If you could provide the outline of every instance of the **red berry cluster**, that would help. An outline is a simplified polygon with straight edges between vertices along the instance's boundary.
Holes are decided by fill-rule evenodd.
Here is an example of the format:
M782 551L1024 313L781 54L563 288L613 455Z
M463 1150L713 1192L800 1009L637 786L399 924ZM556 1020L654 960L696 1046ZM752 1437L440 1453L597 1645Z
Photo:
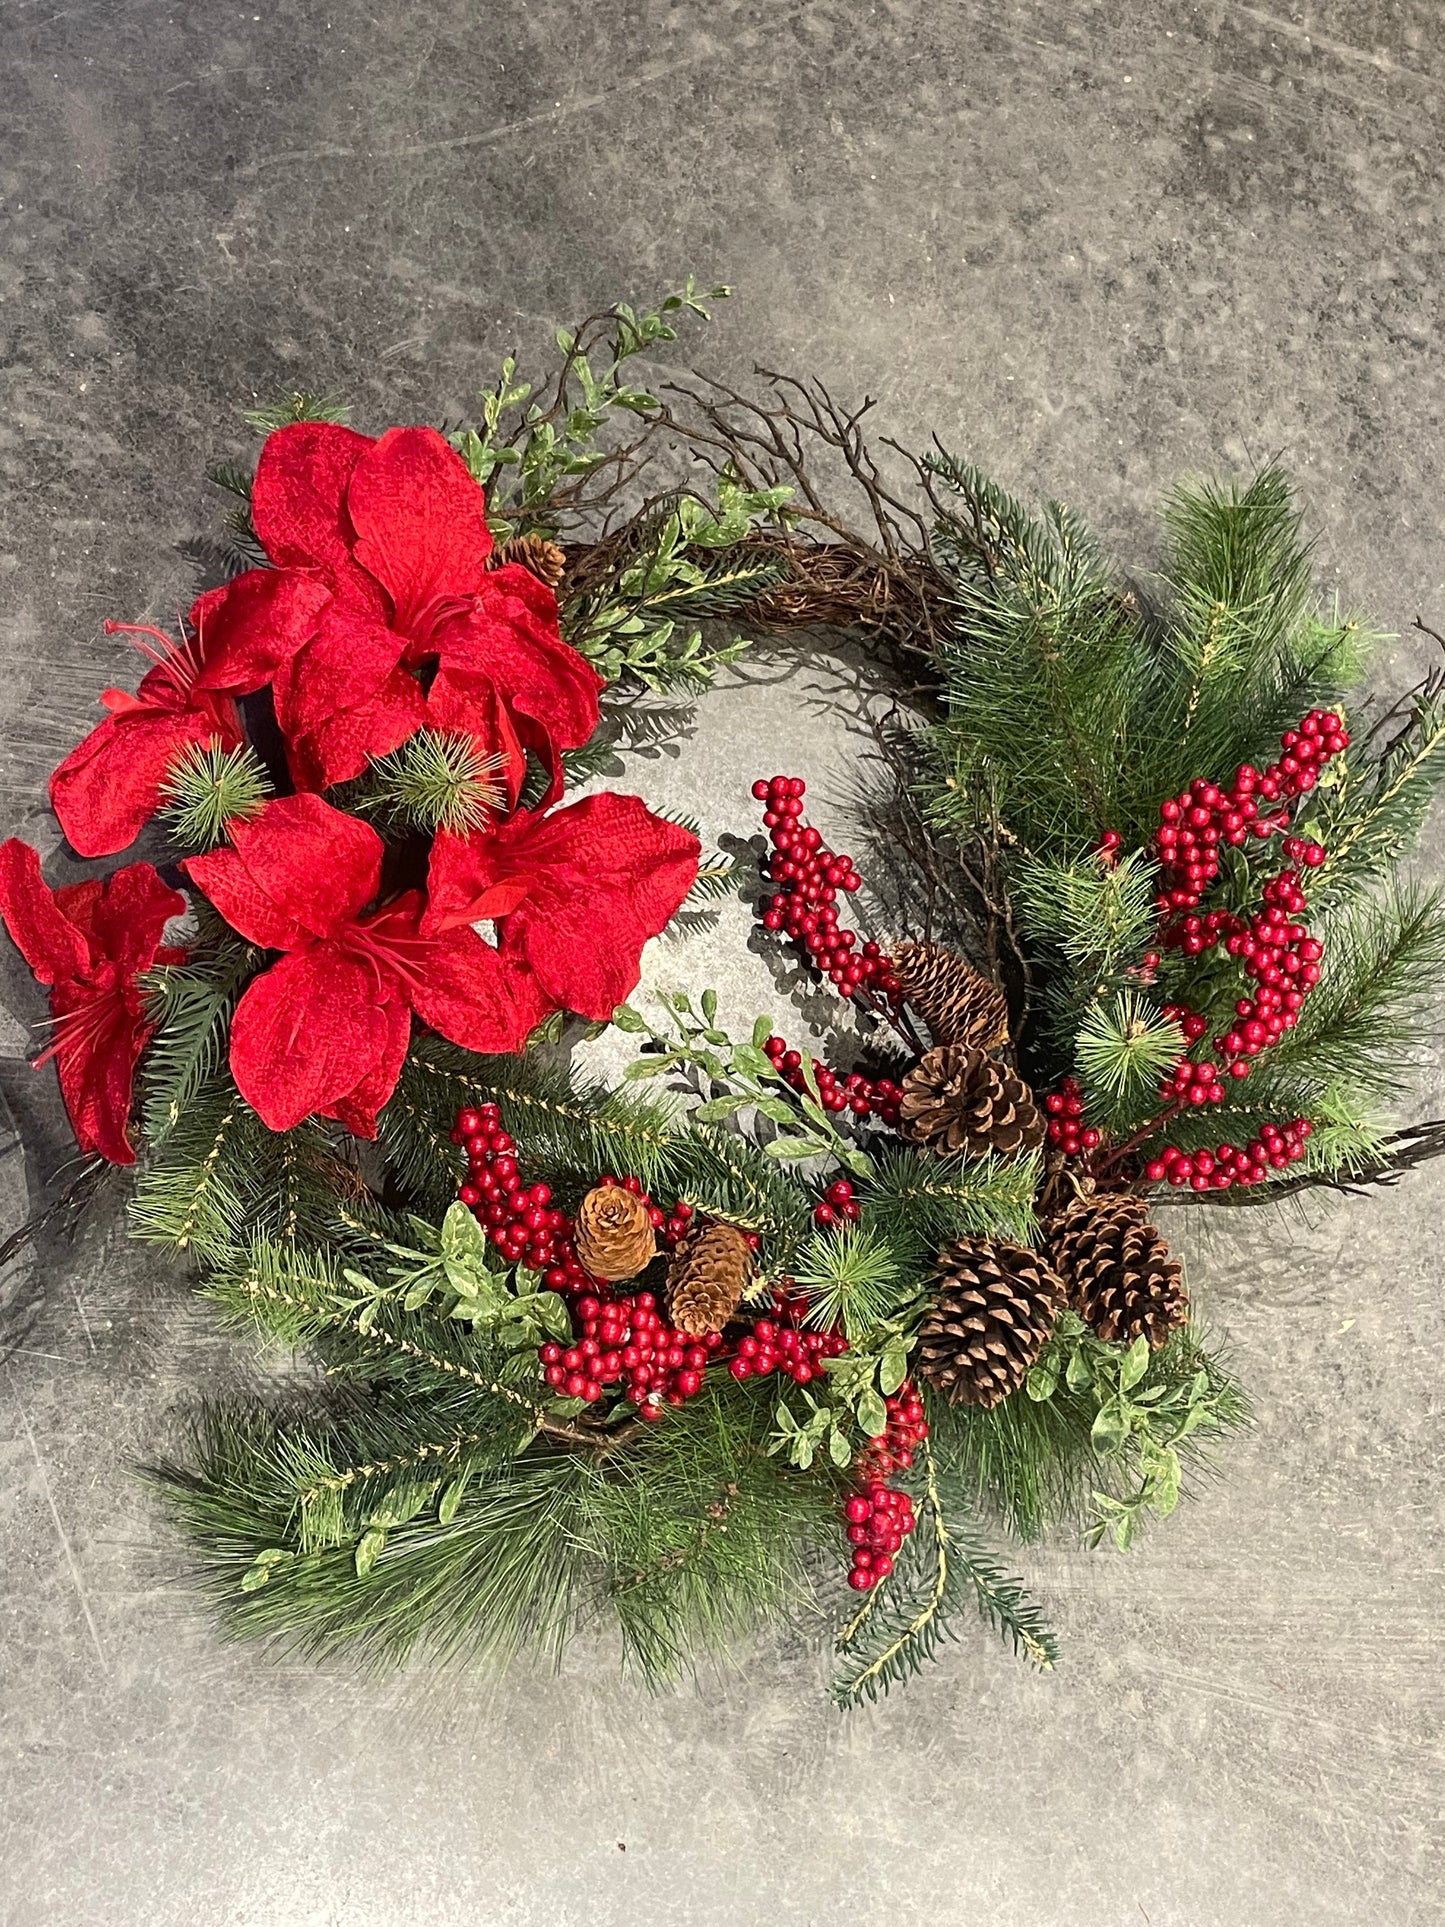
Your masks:
M1320 977L1323 946L1297 918L1309 908L1295 871L1287 869L1264 887L1264 909L1227 938L1226 949L1239 959L1246 973L1260 986L1253 999L1241 999L1235 1004L1239 1025L1228 1033L1219 1046L1229 1054L1251 1056L1277 1042L1284 1032L1296 1025L1300 1008Z
M513 1139L501 1127L499 1106L490 1104L460 1112L451 1139L465 1147L470 1175L457 1194L461 1202L471 1207L493 1243L511 1263L520 1261L539 1271L564 1265L569 1254L578 1289L586 1278L570 1249L571 1224L565 1213L551 1205L551 1190L543 1182L527 1187L520 1178Z
M1100 1131L1084 1124L1085 1100L1077 1079L1070 1076L1065 1078L1059 1090L1048 1094L1044 1101L1049 1120L1047 1129L1048 1141L1066 1156L1076 1156L1099 1145Z
M848 1499L844 1508L848 1539L853 1549L849 1583L855 1590L869 1590L893 1570L893 1556L916 1525L909 1494L887 1486L879 1479Z
M815 1223L823 1227L837 1221L857 1222L860 1216L860 1208L854 1197L854 1188L849 1180L840 1178L832 1182L825 1191L823 1199L814 1207L813 1218Z
M849 1111L859 1118L875 1116L887 1127L897 1128L902 1094L901 1086L885 1077L874 1080L856 1072L846 1074L842 1079L820 1060L813 1058L812 1067L822 1107L833 1112ZM764 1050L778 1072L793 1089L807 1090L801 1054L788 1048L784 1039L775 1035L766 1040Z
M888 1420L884 1433L873 1440L856 1455L853 1466L864 1484L887 1479L896 1469L911 1467L914 1447L927 1437L929 1432L920 1396L910 1381L905 1380L897 1393L886 1400Z
M776 1371L802 1385L824 1374L823 1359L841 1355L848 1347L842 1332L801 1329L802 1304L776 1306L773 1315L757 1319L750 1332L738 1339L736 1354L729 1363L729 1371L737 1381L767 1376Z
M1226 791L1206 778L1197 778L1183 794L1162 804L1156 846L1165 886L1158 899L1159 909L1166 914L1193 909L1219 872L1219 846L1241 846L1251 835L1261 839L1289 824L1289 802L1316 785L1321 764L1347 747L1350 739L1338 714L1315 710L1281 737L1283 755L1262 774L1246 763L1237 770L1233 787Z
M663 1404L678 1406L702 1389L705 1367L724 1342L719 1333L696 1339L670 1325L659 1310L653 1292L616 1296L584 1295L572 1306L576 1330L572 1346L547 1343L540 1350L547 1384L562 1394L595 1403L608 1385L616 1385L648 1421L662 1417Z
M804 780L798 777L775 776L752 784L753 797L766 805L763 819L774 849L767 868L770 880L781 886L761 915L764 928L782 932L803 945L819 971L826 975L844 997L851 997L862 984L875 984L886 991L892 983L889 962L876 942L861 942L857 932L838 926L837 892L852 893L862 885L850 856L836 854L824 847L821 832L803 823Z
M1283 1125L1264 1124L1258 1138L1242 1150L1229 1143L1222 1143L1212 1152L1207 1149L1185 1154L1171 1146L1146 1166L1146 1176L1153 1182L1166 1181L1175 1186L1188 1186L1197 1191L1253 1185L1267 1178L1271 1169L1280 1169L1303 1156L1312 1127L1308 1118L1299 1117Z

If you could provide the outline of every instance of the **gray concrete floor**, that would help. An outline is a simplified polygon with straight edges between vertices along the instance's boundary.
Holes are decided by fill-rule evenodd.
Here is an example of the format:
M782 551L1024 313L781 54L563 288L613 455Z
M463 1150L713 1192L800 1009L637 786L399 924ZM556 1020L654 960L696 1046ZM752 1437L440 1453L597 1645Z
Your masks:
M350 394L366 427L463 410L508 345L541 346L555 321L698 274L737 284L704 350L715 368L742 377L753 356L877 394L905 439L932 429L1021 489L1061 492L1144 559L1154 497L1178 473L1284 453L1307 490L1327 577L1392 630L1445 617L1441 339L1444 29L1436 0L1277 5L941 0L599 0L437 0L398 8L323 0L9 0L0 32L0 651L0 829L54 847L42 781L93 719L98 688L131 673L100 620L173 611L193 581L183 546L211 518L202 469L240 447L236 407L297 382ZM588 1653L543 1680L383 1680L278 1666L222 1644L179 1582L176 1550L131 1473L199 1391L263 1369L152 1256L126 1244L117 1207L10 1273L0 1423L4 1733L0 1917L11 1927L405 1927L951 1923L992 1927L1419 1927L1442 1919L1438 1234L1445 1170L1346 1211L1178 1225L1198 1293L1230 1335L1261 1415L1219 1484L1126 1560L1054 1548L1032 1563L1068 1649L1056 1678L1031 1677L979 1634L882 1710L841 1721L820 1697L821 1660L802 1648L760 1650L727 1679L640 1701ZM819 777L850 736L824 671L741 682L705 705L682 752L628 772L658 799L699 807L713 831L742 827L744 779L774 763ZM8 963L0 1079L24 1144L0 1157L12 1217L67 1156L54 1091L21 1062L37 1000ZM654 968L718 982L735 1013L777 1002L735 919ZM1438 1108L1445 1076L1432 1053L1420 1102Z

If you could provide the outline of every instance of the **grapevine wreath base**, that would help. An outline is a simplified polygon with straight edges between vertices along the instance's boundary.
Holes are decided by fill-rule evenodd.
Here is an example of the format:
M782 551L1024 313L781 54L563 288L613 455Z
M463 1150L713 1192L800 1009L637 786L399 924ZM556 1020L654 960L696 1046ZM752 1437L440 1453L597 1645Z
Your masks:
M89 858L142 849L109 875L50 887L26 845L0 848L0 914L50 995L59 1083L92 1174L136 1159L135 1233L189 1257L225 1317L317 1357L324 1391L203 1412L191 1453L156 1476L232 1629L312 1652L556 1655L578 1625L604 1620L645 1678L663 1678L765 1623L834 1619L840 1704L872 1698L918 1669L971 1606L1040 1667L1056 1657L1043 1617L994 1547L1066 1528L1121 1548L1173 1507L1248 1403L1197 1322L1181 1263L1155 1221L1162 1203L1259 1204L1312 1187L1357 1191L1439 1151L1445 1126L1386 1132L1380 1112L1403 1092L1445 945L1438 894L1394 878L1445 764L1439 679L1392 705L1342 700L1370 654L1366 629L1318 606L1286 481L1270 469L1241 491L1183 488L1167 504L1165 574L1149 587L1120 578L1065 509L1034 515L938 450L887 479L859 425L817 385L774 378L762 401L704 382L651 393L630 372L699 303L691 287L647 316L622 308L559 336L560 370L535 396L509 361L475 428L357 434L305 396L266 417L257 469L216 471L236 497L221 583L199 596L177 635L135 629L152 667L54 774L51 799L73 849ZM703 854L696 831L611 790L564 794L666 732L745 642L714 627L727 614L751 630L847 627L906 706L874 708L877 754L851 810L861 865L810 820L802 776L759 775L757 866ZM762 939L835 1001L811 1042L768 1014L736 1031L711 991L637 992L647 938L738 890L751 894ZM637 1050L611 1088L570 1071L565 1046L613 1025ZM809 470L816 451L868 505L865 535ZM687 476L636 502L644 462L697 457Z

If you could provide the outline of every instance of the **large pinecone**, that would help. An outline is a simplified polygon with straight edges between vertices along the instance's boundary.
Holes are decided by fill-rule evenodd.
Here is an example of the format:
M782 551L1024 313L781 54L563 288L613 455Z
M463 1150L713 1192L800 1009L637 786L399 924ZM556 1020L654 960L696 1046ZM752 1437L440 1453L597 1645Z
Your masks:
M616 1184L596 1187L585 1195L578 1210L574 1231L574 1242L579 1260L592 1277L612 1282L632 1278L643 1270L656 1253L656 1234L647 1207L637 1195Z
M694 1337L721 1330L737 1309L752 1270L753 1255L743 1232L726 1222L705 1221L695 1226L673 1254L667 1277L667 1305L674 1326Z
M947 1396L950 1402L992 1407L1016 1390L1043 1350L1065 1294L1062 1282L1040 1252L1010 1244L965 1239L949 1244L939 1256L938 1297L920 1329L917 1354L919 1373Z
M974 967L938 943L905 941L896 947L891 960L893 973L907 1002L924 1019L937 1045L960 1044L992 1051L1006 1043L1009 1036L1008 1008L1002 992Z
M1015 1072L977 1047L950 1044L930 1050L905 1077L900 1112L902 1134L915 1143L943 1154L962 1153L975 1156L991 1150L1006 1156L1038 1148L1045 1136L1045 1123L1028 1086Z
M488 564L493 568L519 563L554 591L559 587L566 565L566 555L559 545L536 533L529 533L513 537L493 551Z
M1071 1304L1103 1339L1128 1343L1144 1333L1154 1349L1164 1345L1170 1331L1186 1322L1188 1307L1181 1267L1148 1215L1143 1199L1124 1194L1079 1198L1064 1215L1052 1235L1051 1257L1067 1288Z

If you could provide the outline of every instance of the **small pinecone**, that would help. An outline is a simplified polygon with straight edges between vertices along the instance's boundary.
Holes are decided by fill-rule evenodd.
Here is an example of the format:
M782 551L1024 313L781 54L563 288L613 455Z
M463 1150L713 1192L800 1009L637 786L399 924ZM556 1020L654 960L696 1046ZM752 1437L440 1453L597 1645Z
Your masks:
M560 584L566 565L565 553L559 545L536 533L529 533L513 537L493 551L488 565L494 568L518 563L555 591Z
M668 1314L676 1327L694 1337L722 1330L737 1308L752 1270L752 1252L742 1231L727 1223L710 1221L698 1224L676 1250L670 1264L667 1281Z
M600 1280L615 1281L632 1278L642 1271L656 1254L657 1240L647 1207L637 1195L619 1185L598 1186L584 1196L576 1217L573 1239L579 1260L588 1272Z
M920 1330L918 1344L918 1372L954 1402L991 1408L1017 1389L1043 1350L1065 1294L1063 1285L1043 1254L1016 1245L964 1239L947 1246L939 1256L938 1295Z
M893 973L905 999L924 1020L938 1045L961 1044L992 1051L1007 1043L1009 1035L1008 1008L1001 991L969 963L938 943L906 941L898 945L891 958Z
M1080 1198L1065 1214L1052 1235L1051 1257L1066 1286L1071 1304L1104 1340L1129 1343L1143 1333L1156 1350L1166 1342L1169 1332L1186 1321L1188 1304L1180 1265L1149 1218L1144 1200L1127 1194Z
M1045 1122L1026 1083L1012 1070L977 1047L950 1044L930 1050L905 1077L900 1112L902 1134L915 1143L943 1154L963 1153L976 1156L991 1150L1006 1156L1038 1148L1045 1136Z

